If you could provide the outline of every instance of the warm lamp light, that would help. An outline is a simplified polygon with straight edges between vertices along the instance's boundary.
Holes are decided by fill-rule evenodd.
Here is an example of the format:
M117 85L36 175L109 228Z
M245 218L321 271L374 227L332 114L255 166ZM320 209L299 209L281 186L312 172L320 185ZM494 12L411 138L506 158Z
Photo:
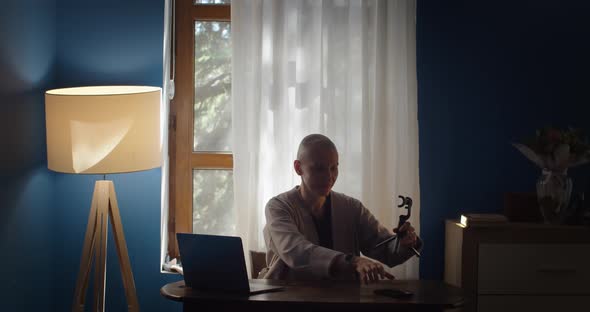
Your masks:
M45 95L48 169L59 172L81 174L98 174L121 173L146 170L159 167L161 162L160 113L161 89L157 87L137 86L101 86L58 89L47 91ZM106 250L108 223L110 219L121 269L129 311L139 311L137 296L118 208L113 181L100 180L96 182L86 232L72 310L84 312L85 298L92 262L94 262L94 303L91 311L104 311L104 299L106 279Z
M160 117L160 88L154 87L122 86L106 86L104 87L85 87L50 90L46 92L47 145L48 167L54 171L69 173L101 174L131 172L152 169L160 166L161 160L160 131L159 127Z

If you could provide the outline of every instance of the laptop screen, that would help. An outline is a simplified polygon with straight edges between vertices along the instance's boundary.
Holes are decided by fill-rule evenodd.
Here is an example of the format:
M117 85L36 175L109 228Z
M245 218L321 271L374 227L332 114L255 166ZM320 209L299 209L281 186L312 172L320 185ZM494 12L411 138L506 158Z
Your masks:
M208 235L200 234L177 233L180 255L184 273L185 284L189 287L201 290L209 290L235 292L249 292L249 283L241 239L240 237Z

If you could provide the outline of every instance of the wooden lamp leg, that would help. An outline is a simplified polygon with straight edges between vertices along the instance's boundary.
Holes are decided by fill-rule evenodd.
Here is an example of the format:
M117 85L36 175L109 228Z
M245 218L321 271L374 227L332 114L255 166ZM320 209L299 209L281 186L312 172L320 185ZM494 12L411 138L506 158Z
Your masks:
M92 262L92 258L94 255L95 239L97 223L98 189L98 182L96 182L90 210L84 242L79 271L77 279L72 308L72 312L84 312L84 307L87 287L88 285L88 278L91 268Z
M139 311L139 307L134 280L132 272L122 225L115 191L113 182L108 180L109 184L110 203L109 206L109 213L112 227L116 246L121 272L128 308L128 311Z
M110 216L118 257L129 311L139 311L139 307L136 292L121 221L113 181L96 181L85 237L79 273L78 275L72 308L73 312L84 312L86 292L93 259L95 264L94 273L94 301L92 311L103 312L105 307L106 263L108 221Z

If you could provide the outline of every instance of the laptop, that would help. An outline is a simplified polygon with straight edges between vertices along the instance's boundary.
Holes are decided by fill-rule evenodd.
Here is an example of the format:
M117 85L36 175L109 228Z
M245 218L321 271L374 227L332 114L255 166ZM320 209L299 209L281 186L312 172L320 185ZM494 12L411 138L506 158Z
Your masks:
M181 233L177 233L177 238L185 283L187 287L202 291L211 291L227 293L235 293L252 295L262 293L282 290L284 287L254 283L249 281L247 273L241 238L239 237Z

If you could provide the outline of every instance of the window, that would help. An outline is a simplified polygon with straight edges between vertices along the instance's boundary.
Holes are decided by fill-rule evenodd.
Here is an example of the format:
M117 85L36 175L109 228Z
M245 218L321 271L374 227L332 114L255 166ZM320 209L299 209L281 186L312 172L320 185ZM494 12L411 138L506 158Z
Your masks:
M168 228L169 234L168 253L171 258L179 257L175 236L179 232L231 235L235 234L236 215L233 206L233 180L232 176L233 160L231 138L231 40L230 7L229 0L176 0L175 9L176 14L175 29L175 96L170 105L169 151L170 155L170 195Z

